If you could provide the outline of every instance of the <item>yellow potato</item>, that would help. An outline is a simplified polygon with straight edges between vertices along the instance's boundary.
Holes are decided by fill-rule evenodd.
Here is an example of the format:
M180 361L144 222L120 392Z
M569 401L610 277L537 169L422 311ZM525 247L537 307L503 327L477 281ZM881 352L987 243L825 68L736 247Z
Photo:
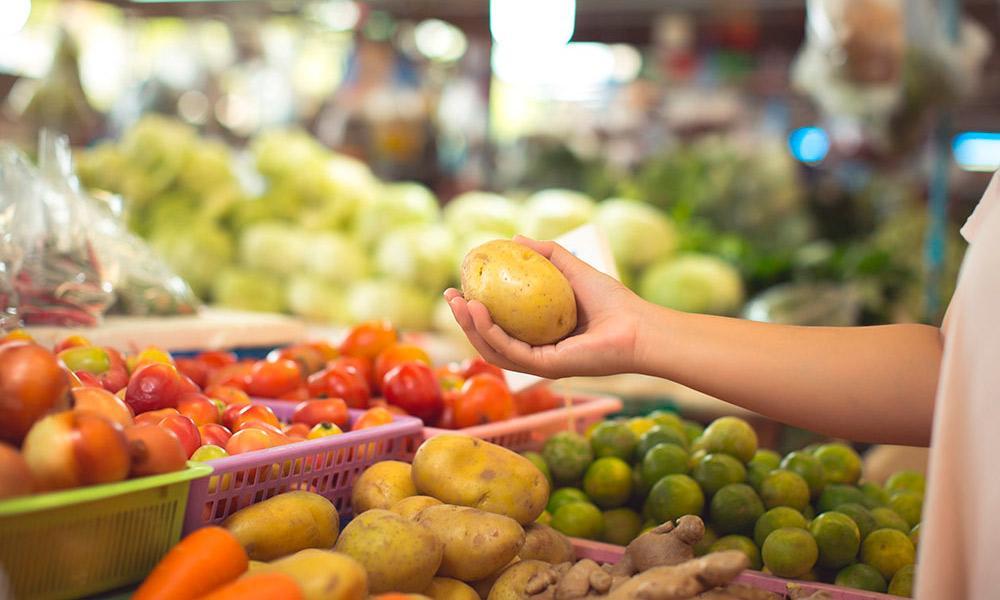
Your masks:
M475 581L485 578L511 561L517 554L524 542L524 533L520 525L511 518L471 508L450 505L428 506L417 515L416 522L431 530L444 545L443 556L437 575L451 577L464 581Z
M522 559L515 557L512 561L486 578L473 582L469 582L469 585L473 587L482 600L486 600L494 584L503 572L514 564L518 563Z
M302 590L303 600L364 600L368 595L367 575L363 566L355 560L345 554L327 550L306 549L254 570L283 572L296 580Z
M391 591L419 593L426 589L437 572L442 560L443 544L430 529L388 510L372 509L357 516L346 526L337 542L335 550L347 554L363 565L368 575L369 591L374 594Z
M534 559L553 564L559 564L565 562L572 562L576 560L575 552L568 537L548 526L538 523L532 523L524 527L526 540L518 555L522 560Z
M479 596L475 590L467 584L456 579L444 577L434 577L431 584L423 593L433 600L479 600Z
M388 509L397 502L407 497L416 495L416 491L411 478L411 466L407 463L396 461L383 461L374 464L362 473L354 483L351 497L352 507L355 514L359 514L371 509Z
M549 483L539 469L528 459L510 450L472 437L456 434L443 434L425 441L418 449L413 459L412 478L418 492L438 499L445 503L470 507L510 517L524 525L532 522L544 511L549 495Z
M533 560L522 560L504 570L496 580L488 595L486 600L525 600L529 597L525 592L525 587L528 581L536 574L547 570L553 566L545 562Z
M466 300L478 300L486 306L494 322L510 335L533 346L551 344L565 337L575 329L577 324L577 310L574 292L565 276L546 258L528 247L509 240L494 240L473 248L464 258L461 269L462 293Z
M238 511L224 521L223 526L232 533L245 548L250 560L269 561L308 548L330 549L337 540L339 529L339 515L333 504L321 495L304 491L289 491Z
M392 505L389 510L395 512L408 519L414 519L420 511L427 507L442 504L442 502L430 496L412 496L403 499Z

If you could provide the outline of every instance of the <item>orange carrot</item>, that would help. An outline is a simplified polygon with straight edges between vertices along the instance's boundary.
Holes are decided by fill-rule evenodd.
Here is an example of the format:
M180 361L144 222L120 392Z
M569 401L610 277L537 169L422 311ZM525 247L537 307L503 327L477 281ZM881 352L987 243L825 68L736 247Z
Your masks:
M248 557L242 546L231 533L220 527L205 527L189 535L167 553L133 595L133 600L193 600L234 580L248 569Z
M292 577L286 574L278 572L265 572L248 575L217 589L201 598L200 600L302 600L302 593L300 587Z

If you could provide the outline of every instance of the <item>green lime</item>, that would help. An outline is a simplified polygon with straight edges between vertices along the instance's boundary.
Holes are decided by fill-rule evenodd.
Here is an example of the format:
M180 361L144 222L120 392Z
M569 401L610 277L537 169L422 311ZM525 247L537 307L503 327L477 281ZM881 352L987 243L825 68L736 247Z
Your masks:
M615 457L630 461L633 456L639 439L624 422L605 421L600 423L593 429L589 438L594 458Z
M830 568L841 568L853 562L857 555L861 542L860 530L856 524L848 515L834 511L819 514L811 523L809 529L817 543L819 550L818 564L823 567Z
M550 483L552 482L552 476L547 463L546 464L544 457L539 453L530 451L524 453L523 456L531 461L545 476Z
M783 506L778 506L767 511L756 521L754 528L754 542L761 547L770 533L778 529L788 527L795 527L803 529L808 528L808 523L804 516L797 510Z
M626 508L617 508L603 512L604 530L600 540L609 543L624 546L628 544L639 535L642 525L641 517L633 510Z
M550 494L546 510L550 513L554 515L557 510L563 505L572 502L590 502L589 498L584 491L577 488L565 487L556 490Z
M690 420L684 420L683 423L686 436L689 442L689 446L695 442L704 432L704 426L697 422Z
M648 415L658 426L667 427L675 430L679 433L687 437L683 419L675 412L664 410L656 410Z
M636 462L641 462L648 451L656 445L664 443L672 443L680 446L683 448L687 448L687 440L685 435L671 428L657 425L650 429L640 436L635 452L634 458Z
M869 509L881 506L886 506L889 501L889 494L880 486L874 482L862 482L859 487L863 494L865 499L864 505Z
M774 451L769 449L758 449L747 464L748 467L755 464L760 464L768 466L773 470L778 468L781 461L781 455Z
M803 515L806 519L810 521L816 516L816 512L812 505L808 505L805 509L801 511Z
M642 480L647 489L664 476L672 474L687 474L689 457L687 451L679 445L671 443L656 444L646 452L638 470L641 474Z
M760 494L767 508L773 508L777 506L787 506L800 511L809 505L809 486L801 476L789 470L778 469L773 471L764 478L760 485Z
M919 546L920 534L920 523L918 523L910 530L909 536L915 548Z
M862 542L866 538L868 534L879 527L868 509L862 505L857 503L846 503L836 507L836 511L845 514L853 520L858 527Z
M664 476L652 487L645 503L644 510L648 517L659 523L675 520L681 516L688 514L699 515L704 507L704 496L698 484L690 476L679 474Z
M814 454L817 449L823 445L822 443L812 443L802 448L801 451L810 454Z
M535 522L545 525L550 525L552 517L548 510L545 510L536 518Z
M760 551L754 541L745 536L739 535L727 535L717 540L710 546L709 551L713 553L728 550L738 550L744 553L750 560L750 569L759 570L762 564Z
M887 580L892 578L899 569L915 562L915 549L907 534L895 529L878 529L870 534L861 545L861 561L877 569Z
M588 467L583 480L583 490L596 505L606 509L619 507L628 501L632 492L632 471L628 464L620 458L612 457L604 457L596 460Z
M879 593L885 593L887 588L885 579L879 571L868 565L862 563L858 563L846 567L838 572L834 581L835 585Z
M712 545L718 538L718 536L712 528L706 525L704 534L701 540L695 544L693 548L696 556L701 556L708 553Z
M816 509L821 512L826 512L834 509L841 504L850 503L858 503L864 505L864 494L857 488L852 486L840 484L830 484L825 487L817 502Z
M904 597L913 597L913 586L915 575L915 564L911 564L901 567L892 578L887 589L889 594Z
M925 488L926 484L925 477L922 473L910 470L904 470L896 473L889 477L884 486L885 491L891 496L898 492L913 492L923 496L925 492Z
M706 429L698 441L698 448L702 448L711 453L723 453L731 455L745 463L752 459L757 449L757 435L753 428L744 420L736 417L722 417L712 422Z
M698 483L707 497L711 497L722 487L731 483L742 483L746 477L746 469L742 463L734 457L727 454L711 453L704 456L695 466L692 471L692 476Z
M826 483L823 467L819 460L813 455L803 452L798 451L789 453L781 462L780 467L798 474L805 480L809 487L811 498L818 498Z
M645 433L650 429L656 425L655 421L653 419L646 417L636 417L626 421L626 425L630 428L637 438L641 437Z
M881 529L885 528L898 530L908 534L912 527L903 518L890 508L886 507L877 507L870 510L871 514L875 520L877 525L877 529Z
M808 530L792 527L778 528L767 537L762 547L763 562L772 573L780 577L797 578L809 573L817 562L819 552L817 544Z
M747 464L747 481L755 490L760 491L760 484L767 475L773 470L778 468L781 458L779 454L771 450L765 449L758 449L754 456Z
M853 448L841 443L823 444L815 450L814 455L822 465L826 482L830 483L855 484L859 480L861 472L861 458Z
M567 536L594 540L598 540L602 536L604 528L603 513L595 506L587 502L571 502L562 506L554 513L550 524L553 528Z
M561 484L571 484L580 480L587 468L593 460L593 456L590 444L584 437L575 432L563 431L552 436L544 445L542 454L551 471L554 482Z
M713 526L716 531L723 534L750 532L756 522L764 512L764 506L757 494L750 486L742 483L732 483L721 488L713 497L710 504L710 515Z
M892 494L890 498L889 507L905 520L911 528L920 522L923 502L923 496L915 492L903 491Z
M708 455L707 451L703 449L698 449L691 452L689 462L689 470L694 468L704 457Z

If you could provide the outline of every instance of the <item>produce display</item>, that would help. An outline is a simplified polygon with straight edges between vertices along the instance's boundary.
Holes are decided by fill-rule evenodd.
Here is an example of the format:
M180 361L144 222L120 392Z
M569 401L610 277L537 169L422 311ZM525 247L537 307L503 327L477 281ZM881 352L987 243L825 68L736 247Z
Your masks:
M758 448L756 435L749 423L734 417L721 417L704 428L664 410L645 417L600 422L583 435L563 431L549 439L540 453L525 453L526 457L545 472L555 488L540 519L566 535L624 545L659 524L695 514L706 518L705 536L696 546L697 555L728 549L745 552L752 568L790 578L819 580L871 591L909 595L919 534L924 488L924 476L907 470L895 474L882 486L862 479L861 459L849 445L831 442L784 455Z

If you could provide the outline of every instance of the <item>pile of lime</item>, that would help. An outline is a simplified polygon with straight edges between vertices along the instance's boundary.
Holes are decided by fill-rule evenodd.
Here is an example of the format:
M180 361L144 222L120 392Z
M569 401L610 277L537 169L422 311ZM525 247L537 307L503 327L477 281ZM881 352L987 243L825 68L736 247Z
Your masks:
M696 549L699 554L733 548L747 553L753 568L782 577L823 581L850 587L905 596L911 595L925 484L923 474L910 471L897 472L882 485L862 479L862 460L853 448L840 442L815 445L782 456L770 450L759 449L756 433L746 421L735 417L718 418L706 427L667 411L657 411L648 416L599 422L583 435L564 431L549 439L540 453L525 453L552 480L553 489L546 511L540 519L567 535L623 545L657 524L691 513L706 519L706 537Z

